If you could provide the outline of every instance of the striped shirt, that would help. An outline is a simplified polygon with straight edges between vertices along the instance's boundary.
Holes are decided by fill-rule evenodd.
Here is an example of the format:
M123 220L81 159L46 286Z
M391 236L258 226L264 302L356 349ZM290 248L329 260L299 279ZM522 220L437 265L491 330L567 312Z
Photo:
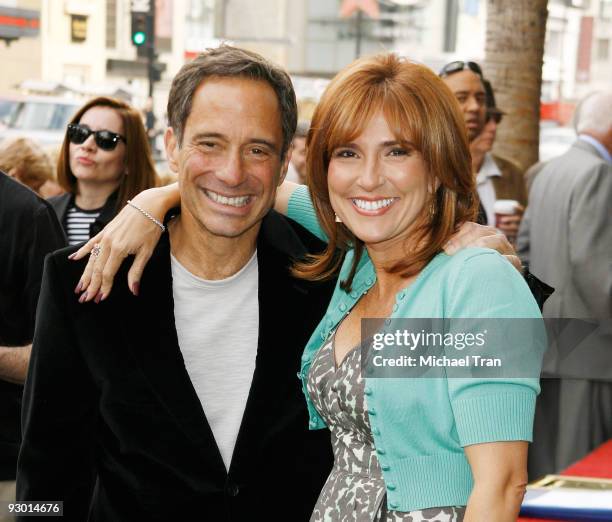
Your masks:
M102 208L90 210L84 210L78 207L73 203L69 208L65 218L65 228L68 238L69 244L73 245L87 241L90 239L90 227L101 214Z

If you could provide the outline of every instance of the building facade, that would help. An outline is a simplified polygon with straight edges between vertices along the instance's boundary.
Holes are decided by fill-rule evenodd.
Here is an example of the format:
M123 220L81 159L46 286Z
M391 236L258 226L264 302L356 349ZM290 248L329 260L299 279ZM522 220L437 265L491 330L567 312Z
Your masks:
M14 93L18 91L17 85L24 79L31 78L40 78L41 62L42 62L40 25L41 19L41 0L0 0L0 57L3 72L0 76L0 93Z
M395 51L438 70L444 63L456 59L484 60L487 0L379 0L377 18L366 15L340 17L342 0L152 0L156 6L156 48L165 69L155 89L156 112L162 115L171 79L182 64L204 49L226 41L261 53L289 70L295 78L297 89L307 97L316 96L326 84L318 78L328 79L357 56L384 51ZM149 90L146 68L130 39L132 0L0 0L0 9L20 9L39 14L38 30L7 45L1 42L2 28L0 24L0 57L10 74L0 76L0 93L9 91L23 80L30 79L69 86L86 94L111 93L117 89L130 94L136 104L143 104ZM550 0L544 61L542 99L549 104L572 102L591 90L609 87L612 83L612 0Z

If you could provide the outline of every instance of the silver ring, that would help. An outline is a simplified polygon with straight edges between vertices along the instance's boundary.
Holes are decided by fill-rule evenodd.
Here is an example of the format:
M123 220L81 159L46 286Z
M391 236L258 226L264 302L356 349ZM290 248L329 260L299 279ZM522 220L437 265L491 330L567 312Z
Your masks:
M93 247L90 254L93 257L97 257L100 255L102 248L101 250L101 246L99 243L95 243Z

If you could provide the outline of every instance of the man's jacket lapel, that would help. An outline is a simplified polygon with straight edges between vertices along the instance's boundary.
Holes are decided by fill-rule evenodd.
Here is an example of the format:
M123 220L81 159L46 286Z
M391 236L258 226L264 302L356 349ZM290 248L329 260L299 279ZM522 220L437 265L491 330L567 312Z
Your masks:
M169 238L166 232L162 238L143 274L139 296L134 298L133 312L124 318L131 352L151 386L153 391L165 409L165 413L172 417L193 443L214 466L219 466L225 473L225 468L201 404L190 379L180 350L175 326Z

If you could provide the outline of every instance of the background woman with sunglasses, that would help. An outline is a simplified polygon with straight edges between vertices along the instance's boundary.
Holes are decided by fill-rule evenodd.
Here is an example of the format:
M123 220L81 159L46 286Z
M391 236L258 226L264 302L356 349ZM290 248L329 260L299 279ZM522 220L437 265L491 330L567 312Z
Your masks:
M87 102L74 116L69 124L60 152L57 168L58 182L68 193L50 199L66 233L70 245L86 241L101 230L130 199L143 190L156 186L156 175L149 145L140 113L134 108L122 101L104 97L98 97Z

